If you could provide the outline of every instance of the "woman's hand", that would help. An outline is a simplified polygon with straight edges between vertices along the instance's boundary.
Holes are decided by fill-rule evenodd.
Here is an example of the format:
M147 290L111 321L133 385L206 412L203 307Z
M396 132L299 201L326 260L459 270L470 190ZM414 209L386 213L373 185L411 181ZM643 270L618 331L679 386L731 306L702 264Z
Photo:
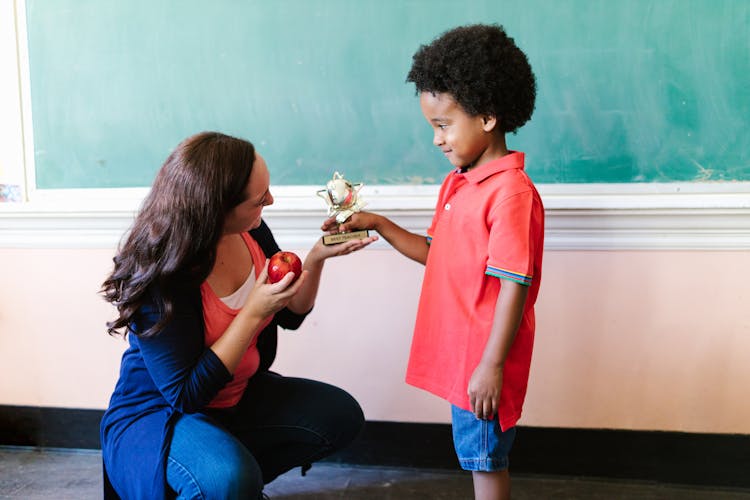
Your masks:
M311 249L306 260L310 259L316 261L322 261L331 257L345 255L355 252L364 248L379 239L378 235L373 235L363 239L353 239L342 243L330 245L324 245L321 237Z
M293 273L289 273L276 283L273 284L267 283L268 277L268 260L267 260L243 308L251 315L259 319L263 319L277 312L287 306L287 305L303 285L307 277L307 272L304 270L297 280L292 283L295 277Z
M292 284L294 277L293 273L289 273L279 282L272 284L267 283L268 274L267 269L269 261L266 261L245 304L218 340L210 347L225 366L230 373L234 373L241 360L262 324L264 319L285 307L304 284L308 273L303 271L301 276Z

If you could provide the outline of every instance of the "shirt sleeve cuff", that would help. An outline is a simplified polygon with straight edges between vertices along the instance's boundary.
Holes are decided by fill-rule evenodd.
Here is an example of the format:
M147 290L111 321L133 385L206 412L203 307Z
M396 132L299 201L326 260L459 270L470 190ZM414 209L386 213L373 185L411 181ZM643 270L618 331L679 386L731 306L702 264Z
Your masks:
M520 284L526 286L530 286L532 283L532 276L517 273L497 267L491 266L487 266L485 274L496 277L502 279L509 280Z

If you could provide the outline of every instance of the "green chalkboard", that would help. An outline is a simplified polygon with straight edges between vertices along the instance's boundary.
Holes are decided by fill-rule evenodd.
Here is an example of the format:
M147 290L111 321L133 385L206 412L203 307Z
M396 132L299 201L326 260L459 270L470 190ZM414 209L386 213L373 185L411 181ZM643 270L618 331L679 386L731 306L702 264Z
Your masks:
M431 130L422 118L412 84L404 83L414 50L448 28L472 22L500 22L527 53L538 78L538 103L532 121L508 139L509 147L527 152L528 170L537 183L642 182L750 180L750 78L750 0L186 0L26 0L36 179L38 188L71 188L147 186L171 149L183 138L201 130L217 130L250 139L267 159L275 185L322 185L335 169L368 184L437 184L451 167L431 143Z

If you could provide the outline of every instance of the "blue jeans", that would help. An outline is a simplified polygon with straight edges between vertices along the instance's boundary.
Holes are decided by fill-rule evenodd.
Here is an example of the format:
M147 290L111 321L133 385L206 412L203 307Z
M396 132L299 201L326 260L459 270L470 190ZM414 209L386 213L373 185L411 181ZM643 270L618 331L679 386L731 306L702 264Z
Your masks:
M251 379L241 401L235 407L228 409L209 409L202 413L181 415L174 427L167 464L167 482L180 499L259 499L264 486L279 475L298 466L304 467L346 446L357 436L365 421L360 406L348 393L334 386L310 380L286 377L270 372L260 372Z
M516 426L504 431L500 427L497 416L490 420L478 419L474 413L452 405L452 430L455 450L462 469L470 471L499 471L508 469L509 465L508 456L514 442L516 431Z

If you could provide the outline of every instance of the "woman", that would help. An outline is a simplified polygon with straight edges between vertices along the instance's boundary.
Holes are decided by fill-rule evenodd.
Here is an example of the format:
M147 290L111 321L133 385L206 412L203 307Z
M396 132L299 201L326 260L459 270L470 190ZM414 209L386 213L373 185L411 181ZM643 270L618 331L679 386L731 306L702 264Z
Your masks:
M100 427L104 467L114 489L123 498L163 498L176 492L178 498L261 498L263 485L296 466L305 466L347 445L358 433L364 421L360 407L351 396L339 388L310 380L284 377L268 370L276 353L276 328L297 329L313 306L325 260L331 256L351 253L375 241L375 237L328 247L316 242L305 260L301 277L289 274L276 284L267 284L266 258L280 249L261 217L263 207L273 203L266 164L250 142L209 131L185 139L164 162L127 238L114 259L114 270L101 287L106 300L117 306L118 317L107 325L110 333L126 335L130 343L122 359L119 379Z

